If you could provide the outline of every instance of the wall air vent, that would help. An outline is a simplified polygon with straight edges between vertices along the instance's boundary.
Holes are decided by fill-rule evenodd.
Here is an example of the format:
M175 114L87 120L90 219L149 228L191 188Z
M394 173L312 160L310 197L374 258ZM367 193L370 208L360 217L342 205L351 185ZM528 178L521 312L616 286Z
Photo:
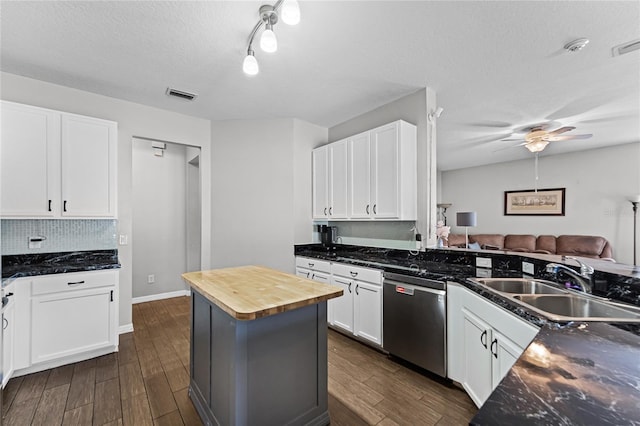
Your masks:
M640 50L640 39L632 41L613 47L612 52L612 56L618 56L623 55L629 53L633 51Z
M193 101L199 95L191 93L171 88L167 88L166 93L169 96L175 97L181 99L189 101Z

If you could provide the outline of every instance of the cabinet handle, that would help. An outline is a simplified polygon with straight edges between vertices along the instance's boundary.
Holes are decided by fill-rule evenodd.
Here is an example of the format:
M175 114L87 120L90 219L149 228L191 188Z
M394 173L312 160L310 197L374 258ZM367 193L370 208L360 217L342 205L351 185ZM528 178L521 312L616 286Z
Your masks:
M48 211L51 212L52 210L52 200L48 200Z
M110 293L110 301L112 302L114 301L113 296L113 290L111 290Z
M351 288L352 283L350 282L349 281L348 288L349 293L352 293Z
M360 284L357 284L355 290L356 295L359 295L358 291L359 285Z
M327 209L325 206L324 211L324 215L327 215Z
M367 204L366 209L366 214L370 214L369 209L369 204Z
M13 296L14 293L13 292L10 292L4 296L7 297L7 298Z
M310 272L307 272L306 274L306 278L309 279Z
M494 339L491 344L491 349L490 349L493 356L497 359L498 356L497 351L497 339ZM496 346L496 350L495 353L493 349L494 347L494 343Z
M3 330L5 330L8 326L8 320L5 318L3 318Z
M373 207L373 213L374 215L377 214L376 209L377 204L374 204Z
M332 207L329 207L329 214L331 217L332 213Z
M484 330L480 337L480 340L485 349L487 348L487 340L486 342L487 334L487 330Z
M67 210L67 202L68 201L64 200L63 205L63 211L66 212Z
M350 271L350 273L352 277L356 277L358 274L358 272L356 272Z
M310 268L313 268L315 264L314 263L310 263L310 261L308 264Z
M312 281L315 277L315 273L313 273L311 277Z
M70 286L83 284L85 283L84 279L83 281L73 282L68 282L67 284Z

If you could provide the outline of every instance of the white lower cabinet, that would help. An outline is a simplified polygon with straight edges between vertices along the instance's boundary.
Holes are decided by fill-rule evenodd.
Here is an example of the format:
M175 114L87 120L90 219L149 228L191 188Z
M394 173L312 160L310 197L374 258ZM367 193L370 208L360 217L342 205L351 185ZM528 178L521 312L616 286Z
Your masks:
M330 262L320 260L311 258L301 257L296 257L296 275L302 277L316 281L326 283L330 283Z
M94 357L116 351L118 346L118 270L107 270L27 277L18 279L14 282L17 308L15 323L16 331L14 350L15 368L16 375L22 375Z
M330 313L330 324L376 345L382 346L382 271L336 263L331 263L331 283L343 287L344 293L341 297L332 299L328 302Z
M2 334L3 344L2 348L3 352L2 365L3 377L1 386L4 387L13 374L15 365L14 362L14 342L16 330L15 327L15 296L13 292L13 284L5 288L5 295L8 295L8 304L4 307L2 315Z
M448 283L447 297L448 325L447 333L448 355L448 376L461 384L478 407L482 405L508 372L536 335L539 329L531 324L456 283Z

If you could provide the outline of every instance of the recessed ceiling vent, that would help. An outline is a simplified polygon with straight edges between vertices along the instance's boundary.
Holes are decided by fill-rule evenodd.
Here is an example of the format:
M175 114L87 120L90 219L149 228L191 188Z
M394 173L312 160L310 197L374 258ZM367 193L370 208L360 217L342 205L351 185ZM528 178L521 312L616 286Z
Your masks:
M181 99L189 101L193 101L199 95L191 93L171 88L167 88L166 93L169 96L175 97Z
M632 41L613 47L612 52L612 56L618 56L626 54L635 51L640 50L640 39Z

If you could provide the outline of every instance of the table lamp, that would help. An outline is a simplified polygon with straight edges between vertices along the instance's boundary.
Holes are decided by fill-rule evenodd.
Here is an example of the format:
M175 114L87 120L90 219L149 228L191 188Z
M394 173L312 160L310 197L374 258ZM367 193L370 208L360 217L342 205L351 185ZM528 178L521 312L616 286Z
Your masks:
M472 227L476 226L477 222L477 216L476 212L457 212L456 217L456 222L457 226L465 226L465 246L468 250L469 247L468 234L468 227Z

